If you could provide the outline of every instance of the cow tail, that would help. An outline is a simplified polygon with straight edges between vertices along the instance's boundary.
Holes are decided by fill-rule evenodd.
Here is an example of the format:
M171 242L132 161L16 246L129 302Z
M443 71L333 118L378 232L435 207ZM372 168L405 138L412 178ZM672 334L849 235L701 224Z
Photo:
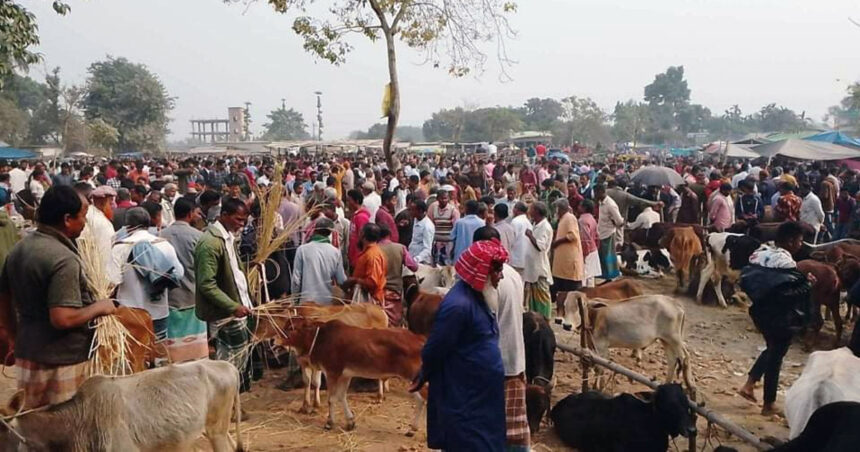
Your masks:
M243 445L241 431L241 420L242 412L241 407L240 390L238 386L236 389L234 406L236 445L235 452L245 452L246 450ZM241 375L237 375L239 379L239 385L241 385ZM237 374L240 372L237 369Z

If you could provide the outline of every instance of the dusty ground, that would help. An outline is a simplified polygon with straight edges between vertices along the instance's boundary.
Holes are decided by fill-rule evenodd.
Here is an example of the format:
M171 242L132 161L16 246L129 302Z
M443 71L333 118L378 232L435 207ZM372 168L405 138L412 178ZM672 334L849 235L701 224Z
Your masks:
M313 415L304 415L297 412L301 404L302 390L284 392L274 388L283 377L283 370L272 370L242 398L243 408L253 417L243 424L247 446L256 451L311 450L335 451L348 450L379 451L398 451L425 450L426 433L423 428L413 439L404 436L413 411L413 401L405 391L406 383L394 380L383 404L375 403L373 394L350 394L349 401L356 416L357 428L353 432L323 431L327 402L323 393L323 410ZM735 394L735 389L745 381L746 373L763 345L763 341L754 329L744 308L732 306L725 310L712 306L703 306L686 297L679 297L684 303L687 314L686 335L699 395L707 406L759 436L787 437L788 430L782 417L761 417L758 407ZM552 402L580 389L580 365L577 357L557 351L555 372L558 379ZM643 374L662 378L665 372L662 348L656 344L645 350L642 367L638 368L627 351L612 352L612 359ZM800 373L807 356L797 342L790 350L783 366L778 403L782 407L785 391ZM711 450L721 442L743 450L754 450L723 433L717 434L706 447L703 441L708 426L700 419L698 450ZM533 440L534 450L565 450L550 426L545 424ZM643 280L648 292L671 294L676 283L673 276L657 280ZM624 377L615 377L615 391L641 391L643 386L631 383ZM0 377L0 397L5 401L13 392L14 382L10 377ZM578 337L556 328L558 342L578 344ZM827 321L823 338L832 338L832 324ZM686 450L686 440L678 438L676 442L678 449ZM342 414L339 410L335 415L339 426L345 425ZM208 444L200 440L200 450L209 450ZM819 344L829 344L829 340L822 339ZM12 375L12 370L7 368L6 375ZM760 387L756 397L761 398Z

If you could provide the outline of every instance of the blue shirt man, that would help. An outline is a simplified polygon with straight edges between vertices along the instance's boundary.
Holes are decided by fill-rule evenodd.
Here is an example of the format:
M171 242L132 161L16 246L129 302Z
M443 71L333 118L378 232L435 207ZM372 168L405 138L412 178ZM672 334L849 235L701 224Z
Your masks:
M479 228L485 226L485 221L477 216L479 205L477 201L471 200L466 202L466 216L455 222L451 237L454 244L453 253L453 261L456 262L464 251L471 246L474 232Z

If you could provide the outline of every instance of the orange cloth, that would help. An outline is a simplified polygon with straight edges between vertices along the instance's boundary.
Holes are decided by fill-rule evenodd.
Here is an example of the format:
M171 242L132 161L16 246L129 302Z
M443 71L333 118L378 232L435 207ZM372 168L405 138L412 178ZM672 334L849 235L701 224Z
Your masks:
M368 246L357 258L352 277L360 279L369 279L374 282L374 287L368 291L371 297L380 303L384 300L384 290L386 282L387 265L383 254L378 245L374 243Z
M562 217L558 225L556 239L567 238L569 241L556 246L554 250L552 266L552 276L575 281L582 281L585 279L584 268L585 267L578 221L574 215L567 211Z

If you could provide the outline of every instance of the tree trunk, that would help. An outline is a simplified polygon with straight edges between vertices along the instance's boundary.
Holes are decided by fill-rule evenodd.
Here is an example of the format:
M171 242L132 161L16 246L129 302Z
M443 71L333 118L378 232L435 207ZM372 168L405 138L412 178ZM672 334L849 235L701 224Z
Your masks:
M399 83L396 62L396 56L394 35L390 31L385 33L389 74L390 103L388 112L388 120L383 145L383 150L387 166L392 173L399 168L400 163L392 147L394 136L399 119L400 107L400 96Z

